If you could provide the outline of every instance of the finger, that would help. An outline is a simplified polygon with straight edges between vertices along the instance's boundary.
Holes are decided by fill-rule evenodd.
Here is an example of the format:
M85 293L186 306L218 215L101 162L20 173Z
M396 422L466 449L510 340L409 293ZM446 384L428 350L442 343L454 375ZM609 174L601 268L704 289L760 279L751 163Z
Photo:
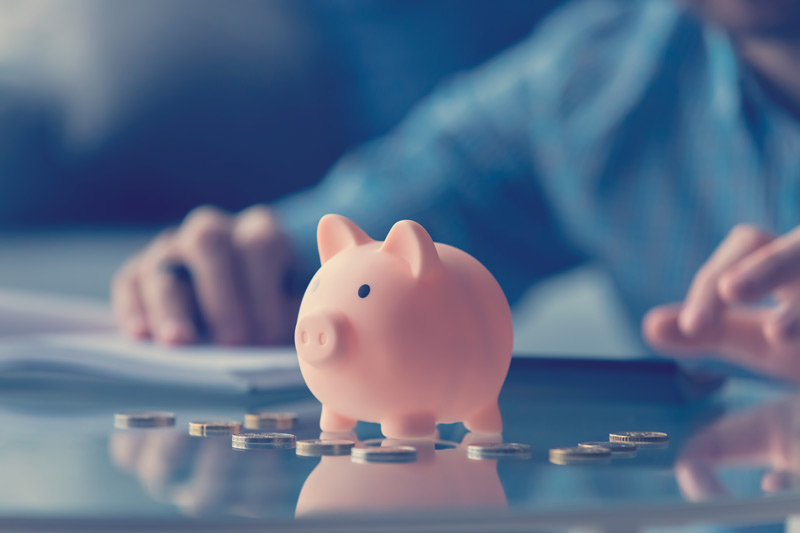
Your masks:
M763 491L770 493L780 492L796 488L800 485L800 476L799 474L788 471L777 470L768 472L762 477L761 487Z
M763 324L770 311L749 309L727 309L723 316L718 327L701 335L689 337L682 332L678 325L680 307L678 303L652 309L643 320L643 336L657 350L673 354L694 355L706 355L711 354L722 355L729 360L758 369L775 371L776 360L773 356L772 347L764 335Z
M142 276L142 293L151 323L151 328L155 339L159 342L169 345L176 345L196 342L198 337L196 325L194 323L192 311L192 296L191 287L164 268L164 261L150 267L147 273Z
M178 243L181 253L191 271L199 306L214 341L223 344L242 344L248 341L249 330L244 299L240 287L239 274L231 242L231 223L227 216L217 210L205 207L196 209L187 218L178 237Z
M111 290L112 307L118 324L122 332L133 339L141 339L147 337L150 332L142 299L137 272L138 265L136 258L127 262L114 277L112 281Z
M146 437L145 432L115 432L111 434L109 442L109 455L114 465L121 470L128 472L135 472L138 462Z
M141 289L141 297L148 316L151 334L159 342L170 345L194 342L197 336L192 314L192 299L191 288L175 276L166 268L167 264L176 262L178 259L175 240L172 232L165 232L156 239L141 259L139 281Z
M275 218L264 208L251 208L240 215L239 220L233 232L233 244L240 261L254 328L253 336L259 343L274 344L287 339L289 329L286 299L283 293L283 279L289 255L288 245L280 237L281 231Z
M721 276L731 267L750 254L770 241L771 237L754 226L741 224L735 227L715 251L704 266L699 270L691 285L679 318L678 324L681 331L688 336L696 336L715 326L725 305L718 294L718 283Z
M229 502L236 486L232 481L232 467L235 456L231 452L230 440L221 439L202 439L203 446L198 450L192 476L189 482L180 487L176 487L174 495L174 503L180 507L183 512L191 516L207 515L212 514L220 510L221 506Z
M175 431L158 431L150 434L143 446L137 465L137 474L142 484L151 496L159 501L168 501L170 496L170 487L176 482L189 475L192 466L191 457L187 452L191 445L191 436Z
M796 301L786 302L776 308L766 322L764 326L764 335L775 347L784 350L791 350L800 355L800 300Z
M788 284L796 284L800 276L800 227L789 233L770 242L743 259L720 278L719 283L719 291L723 299L728 302L735 303L755 301Z
M788 429L787 411L784 403L776 403L727 416L692 437L681 453L681 459L715 466L720 465L740 464L765 466L778 464L775 457L776 442L789 439Z
M798 352L794 345L777 344L771 341L765 333L765 325L773 311L766 309L732 308L726 310L719 327L711 332L698 337L686 337L677 326L678 306L674 305L652 309L643 321L643 336L656 350L675 355L712 355L782 380L796 382L800 381L800 362L797 358Z
M675 476L681 491L688 500L693 501L702 501L707 499L726 495L727 492L723 485L717 477L713 469L703 464L684 461L678 461L675 466Z

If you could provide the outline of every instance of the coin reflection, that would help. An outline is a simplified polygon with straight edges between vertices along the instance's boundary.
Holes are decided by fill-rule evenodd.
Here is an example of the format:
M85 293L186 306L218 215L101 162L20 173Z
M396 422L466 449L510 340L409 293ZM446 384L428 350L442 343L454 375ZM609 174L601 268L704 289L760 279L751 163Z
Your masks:
M506 496L497 471L497 460L473 460L468 458L466 447L480 437L470 434L457 446L436 446L435 441L387 439L381 443L385 446L411 446L417 449L417 460L409 463L361 463L352 461L350 456L324 456L305 481L297 503L296 516L300 517L318 514L343 513L372 513L410 509L423 510L469 508L507 508Z

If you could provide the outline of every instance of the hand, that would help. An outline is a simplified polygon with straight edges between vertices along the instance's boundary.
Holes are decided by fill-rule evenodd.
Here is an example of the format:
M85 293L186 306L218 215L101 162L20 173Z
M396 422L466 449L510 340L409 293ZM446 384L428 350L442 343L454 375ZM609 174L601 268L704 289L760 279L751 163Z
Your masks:
M681 453L676 464L676 477L682 492L691 502L728 495L728 491L724 483L717 475L717 469L736 467L765 472L761 478L761 491L776 492L797 488L800 483L800 447L798 443L800 404L796 398L789 398L775 403L728 415L693 436Z
M266 207L256 206L232 216L210 207L200 207L191 212L177 229L164 231L142 252L128 261L114 277L111 290L113 307L119 326L124 333L133 338L152 338L164 344L183 344L197 341L200 334L196 318L199 313L211 339L215 342L230 345L250 343L269 344L291 341L300 299L285 295L284 282L293 261L290 242L275 215ZM182 280L168 266L186 265L192 281Z
M717 354L761 372L793 381L800 381L800 228L776 238L750 225L740 225L734 228L695 277L684 302L653 308L643 320L643 335L656 349L675 354ZM773 296L777 304L773 307L748 305L767 296Z
M244 452L232 449L230 436L192 437L173 428L128 430L111 433L109 444L109 454L116 467L135 476L150 496L156 501L175 505L183 514L191 516L206 516L226 513L253 518L285 515L285 509L293 507L296 494L292 476L288 473L284 450L273 450L280 453Z

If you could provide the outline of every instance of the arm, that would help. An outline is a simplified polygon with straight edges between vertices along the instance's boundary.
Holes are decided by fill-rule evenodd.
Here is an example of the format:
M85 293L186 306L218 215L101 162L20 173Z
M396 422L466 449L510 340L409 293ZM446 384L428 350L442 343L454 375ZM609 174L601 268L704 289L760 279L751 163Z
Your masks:
M316 226L322 214L337 213L351 218L373 236L381 239L395 221L408 218L422 223L435 239L467 250L492 271L513 303L537 279L569 267L584 259L563 234L552 212L547 189L573 189L580 184L557 181L552 170L561 157L578 157L569 141L578 121L562 116L593 99L597 79L582 70L596 45L630 24L618 14L638 11L626 2L590 0L563 11L531 37L483 67L451 81L422 103L394 132L343 158L319 186L281 201L271 208L257 207L233 217L207 209L196 210L176 232L166 234L119 271L112 293L121 328L134 336L153 336L163 342L191 342L197 338L191 325L191 297L162 267L177 262L186 264L194 276L196 298L214 341L232 343L253 342L253 331L267 332L263 342L288 340L296 317L297 301L286 301L279 291L285 270L300 270L307 279L319 264L315 243ZM618 48L605 47L603 57L612 64L618 56ZM604 62L586 72L603 72Z
M425 226L435 239L467 250L494 272L512 302L538 278L574 265L580 258L560 234L539 185L529 131L530 124L537 119L536 95L531 87L531 63L536 40L524 42L482 68L456 78L419 105L394 132L342 158L319 186L279 202L276 208L294 242L302 269L312 273L319 265L315 244L316 223L323 214L333 212L352 218L373 237L381 239L396 220L413 219Z

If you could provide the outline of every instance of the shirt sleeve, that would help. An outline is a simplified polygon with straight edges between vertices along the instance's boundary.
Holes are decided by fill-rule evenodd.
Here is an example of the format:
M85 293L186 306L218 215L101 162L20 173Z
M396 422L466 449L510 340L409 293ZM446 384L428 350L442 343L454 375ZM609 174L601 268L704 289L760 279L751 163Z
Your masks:
M563 93L556 84L570 79L569 68L560 63L559 50L574 49L577 43L571 38L593 23L592 16L574 16L583 8L576 6L558 15L545 28L476 70L450 80L419 105L396 130L342 158L318 186L278 202L277 209L294 240L304 268L310 273L319 266L315 237L317 220L326 213L337 213L351 218L373 237L381 240L394 222L410 218L422 224L437 242L447 243L471 253L495 275L512 303L530 286L543 277L579 264L586 256L569 241L555 217L543 186L542 167L542 147L532 145L544 125L551 124ZM597 14L596 19L609 18L608 12L582 2Z

